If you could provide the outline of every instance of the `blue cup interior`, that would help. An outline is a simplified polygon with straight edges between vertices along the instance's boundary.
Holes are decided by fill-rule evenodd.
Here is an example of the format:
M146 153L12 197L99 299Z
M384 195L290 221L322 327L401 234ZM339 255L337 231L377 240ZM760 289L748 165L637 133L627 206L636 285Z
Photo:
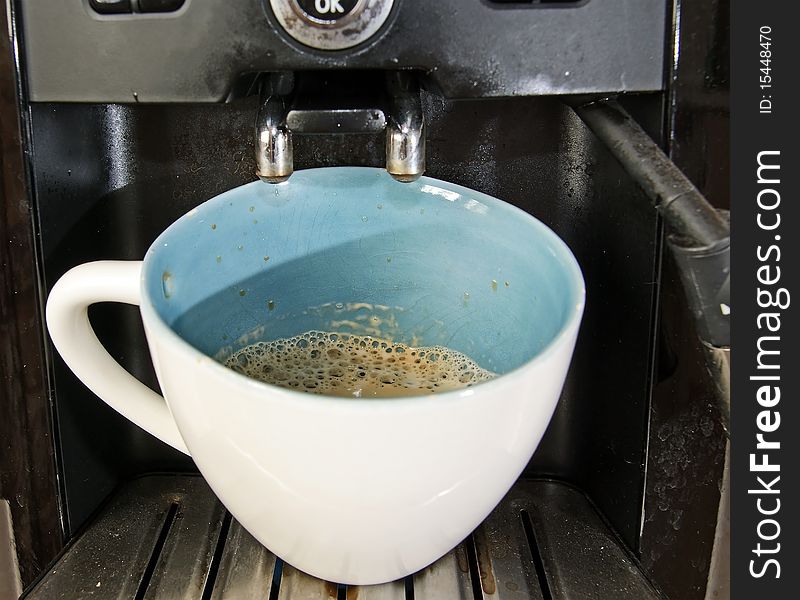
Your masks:
M221 361L248 343L288 337L313 330L372 335L411 345L443 345L466 354L486 369L502 374L517 368L543 351L580 313L584 294L581 273L569 249L551 230L526 213L499 200L456 185L424 177L410 185L396 182L382 169L339 167L299 171L286 183L275 185L253 182L220 195L180 218L155 241L144 262L144 290L159 317L194 348Z

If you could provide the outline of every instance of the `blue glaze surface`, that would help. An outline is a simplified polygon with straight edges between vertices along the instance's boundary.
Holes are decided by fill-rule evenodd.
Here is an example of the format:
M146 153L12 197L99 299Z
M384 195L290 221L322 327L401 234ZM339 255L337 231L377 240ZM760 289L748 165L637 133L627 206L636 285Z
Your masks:
M210 356L232 351L259 338L267 340L290 336L313 329L378 335L413 345L444 345L465 353L486 368L502 374L531 359L551 342L583 302L583 280L569 249L542 223L511 205L467 188L425 177L411 184L399 184L380 168L338 167L298 171L287 183L276 185L253 182L215 197L176 221L154 243L144 260L144 291L160 317L190 344Z

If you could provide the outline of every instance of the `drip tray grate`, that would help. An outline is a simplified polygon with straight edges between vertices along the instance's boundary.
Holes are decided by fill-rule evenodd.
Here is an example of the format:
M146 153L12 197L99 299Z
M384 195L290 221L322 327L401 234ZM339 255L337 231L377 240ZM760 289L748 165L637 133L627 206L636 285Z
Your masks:
M50 569L23 598L27 600L72 600L78 598L141 600L158 599L214 600L231 599L298 600L513 600L647 600L660 598L582 493L570 487L549 481L520 480L485 522L462 544L432 565L405 580L377 586L346 586L315 579L282 562L258 542L229 515L200 476L153 475L132 481L120 491Z

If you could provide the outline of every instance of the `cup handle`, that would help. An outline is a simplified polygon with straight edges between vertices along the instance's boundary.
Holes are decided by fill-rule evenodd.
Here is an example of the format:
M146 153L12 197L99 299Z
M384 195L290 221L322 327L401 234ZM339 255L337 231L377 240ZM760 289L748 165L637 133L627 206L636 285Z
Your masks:
M141 302L140 289L142 261L97 261L75 267L62 276L50 292L46 309L46 321L53 343L67 365L88 388L115 410L146 431L185 454L189 453L163 398L126 371L103 347L92 328L88 316L88 306L97 302L119 302L138 306Z

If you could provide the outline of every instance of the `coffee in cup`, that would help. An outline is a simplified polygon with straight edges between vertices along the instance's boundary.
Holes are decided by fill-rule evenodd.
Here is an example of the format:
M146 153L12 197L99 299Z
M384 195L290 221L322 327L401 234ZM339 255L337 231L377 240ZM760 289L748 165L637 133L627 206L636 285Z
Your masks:
M369 336L329 332L311 331L296 336L247 345L228 358L224 364L233 370L260 381L289 389L324 395L359 398L413 396L462 389L493 378L495 374L482 368L465 354L444 346L414 347Z

